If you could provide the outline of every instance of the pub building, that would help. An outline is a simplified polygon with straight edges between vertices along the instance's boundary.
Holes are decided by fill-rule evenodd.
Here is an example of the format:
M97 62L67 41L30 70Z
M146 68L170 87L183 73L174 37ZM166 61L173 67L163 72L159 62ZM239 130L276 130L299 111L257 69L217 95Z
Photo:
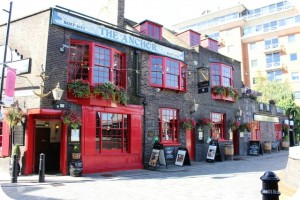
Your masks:
M8 109L5 105L1 110L3 114L0 152L1 162L8 163L12 144L21 144L21 167L22 174L38 173L39 155L44 152L46 173L56 173L69 174L69 164L72 159L71 154L74 147L79 145L83 167L83 174L109 171L141 169L148 164L155 138L164 146L167 162L173 163L179 147L185 147L189 153L190 160L199 161L205 160L208 147L207 139L211 138L219 141L222 154L224 154L224 145L229 142L234 144L236 154L241 153L239 145L241 138L238 130L231 130L230 125L231 121L239 121L241 117L236 115L240 109L237 91L242 87L240 62L217 53L218 42L209 38L201 39L201 35L191 30L176 34L159 24L149 20L137 23L124 18L124 1L116 1L110 10L118 16L113 24L61 7L50 8L13 21L10 26L10 34L8 46L12 49L16 49L26 58L30 58L31 62L27 71L17 76L15 90L15 105L26 114L22 121L11 130L4 117ZM182 128L181 124L184 119L193 119L197 121L197 126L190 130ZM0 26L0 42L5 41L6 24ZM233 96L217 91L218 85L233 92ZM212 123L211 127L203 126L199 121L207 117ZM80 122L78 127L66 119L68 112L73 120Z

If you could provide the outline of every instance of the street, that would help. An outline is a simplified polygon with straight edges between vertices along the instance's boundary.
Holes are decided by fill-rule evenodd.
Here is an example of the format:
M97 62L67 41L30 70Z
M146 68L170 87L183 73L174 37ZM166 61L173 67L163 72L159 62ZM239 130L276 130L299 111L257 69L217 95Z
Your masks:
M78 177L47 175L44 183L38 183L38 175L26 176L20 176L17 183L10 183L10 177L6 175L5 180L2 180L4 171L0 173L1 177L0 181L2 190L5 195L12 199L32 200L37 199L76 199L80 200L105 199L122 199L126 200L141 199L149 199L153 200L158 199L197 199L214 200L218 199L233 200L254 200L263 199L260 191L262 188L262 182L259 178L267 171L272 171L278 174L283 173L287 163L288 155L288 151L281 151L257 156L237 156L232 160L226 160L222 162L206 163L208 162L192 162L192 166L184 166L182 167L173 165L168 167L160 166L156 171L146 170L125 171L83 175L82 177Z

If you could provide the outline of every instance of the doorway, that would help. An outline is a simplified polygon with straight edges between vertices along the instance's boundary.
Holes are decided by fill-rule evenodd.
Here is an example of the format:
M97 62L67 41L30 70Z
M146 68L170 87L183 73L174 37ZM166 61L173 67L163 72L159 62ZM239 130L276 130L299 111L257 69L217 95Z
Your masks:
M34 173L39 173L40 154L43 153L45 154L45 173L50 174L55 174L60 172L60 142L53 142L52 139L52 135L56 133L53 133L52 126L45 126L43 127L36 127L35 132L35 139L34 168Z
M233 141L234 151L234 155L238 155L240 154L239 147L240 149L239 144L239 138L240 138L239 134L240 134L239 130L234 130L233 133Z

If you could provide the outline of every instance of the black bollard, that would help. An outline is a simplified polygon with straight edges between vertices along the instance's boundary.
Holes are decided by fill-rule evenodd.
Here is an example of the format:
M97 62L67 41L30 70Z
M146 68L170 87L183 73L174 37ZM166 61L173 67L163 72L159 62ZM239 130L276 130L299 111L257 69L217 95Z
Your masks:
M260 177L260 178L262 181L262 187L261 194L263 195L262 200L279 200L279 195L281 194L278 190L278 183L280 180L275 173L271 171L266 171L263 176Z
M39 182L45 182L45 154L43 153L40 154L39 169Z
M17 183L18 172L17 163L17 156L18 155L14 154L12 160L12 168L11 179L11 183Z

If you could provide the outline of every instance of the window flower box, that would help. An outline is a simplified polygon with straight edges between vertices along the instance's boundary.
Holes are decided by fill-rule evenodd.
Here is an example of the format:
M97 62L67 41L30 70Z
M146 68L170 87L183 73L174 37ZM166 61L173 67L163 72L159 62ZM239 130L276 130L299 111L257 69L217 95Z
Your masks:
M218 100L222 100L226 101L235 102L235 100L239 97L239 93L238 90L232 87L227 87L220 85L216 86L214 86L211 88L212 94L212 99Z

